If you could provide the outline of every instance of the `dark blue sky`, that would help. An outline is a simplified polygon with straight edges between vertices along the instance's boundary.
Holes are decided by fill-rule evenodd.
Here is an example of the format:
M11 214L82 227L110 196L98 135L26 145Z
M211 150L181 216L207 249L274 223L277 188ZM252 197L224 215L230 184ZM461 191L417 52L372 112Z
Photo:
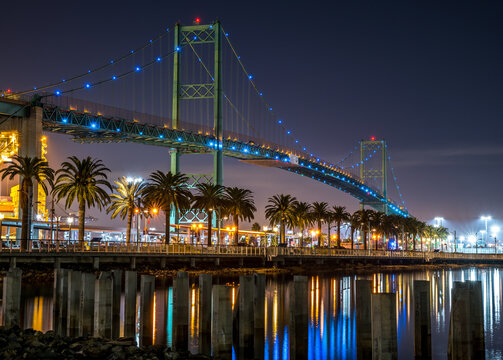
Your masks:
M2 4L2 54L0 58L0 88L24 89L77 73L142 43L178 20L189 24L196 15L205 23L220 18L257 84L275 109L316 153L332 161L337 161L353 148L359 139L373 136L387 138L394 166L406 204L413 214L426 221L440 214L453 222L473 222L473 231L482 225L474 222L483 212L503 220L502 199L500 185L503 172L502 114L503 76L503 4L496 1L427 1L263 2L231 1L227 2L101 1L70 2L65 1L8 3ZM259 208L274 193L289 192L306 201L324 200L334 204L344 204L354 211L358 203L346 195L319 184L280 171L247 166L227 159L225 176L227 185L249 186L255 191ZM145 176L151 170L168 166L165 149L119 145L72 145L68 137L50 136L51 160L60 161L65 154L92 155L104 159L118 177L125 172ZM182 168L188 172L207 172L210 160L190 158Z

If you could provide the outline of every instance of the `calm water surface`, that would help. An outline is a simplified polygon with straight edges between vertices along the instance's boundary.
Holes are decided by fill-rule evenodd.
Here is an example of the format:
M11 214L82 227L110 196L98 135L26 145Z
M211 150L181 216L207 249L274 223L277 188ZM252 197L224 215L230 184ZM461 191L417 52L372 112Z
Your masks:
M487 359L503 359L503 332L501 316L502 304L502 268L468 268L464 269L411 272L375 273L368 276L354 276L324 275L309 277L309 291L306 305L309 310L309 359L356 359L355 302L355 279L373 279L373 291L377 293L392 292L397 293L396 300L399 359L413 359L413 301L412 286L413 280L429 280L431 288L432 330L432 350L434 359L445 359L446 355L451 301L451 290L454 281L478 280L482 282L486 354ZM265 323L265 359L289 359L289 306L292 293L292 276L270 276L266 282ZM24 327L44 331L52 329L52 286L23 288L22 303L22 322ZM172 283L168 280L157 282L155 294L154 333L154 343L172 345L172 302L173 296ZM198 292L197 279L191 279L192 285L190 296L189 321L189 348L193 353L198 353ZM222 278L214 277L214 283L229 283L234 284L232 307L236 301L238 279Z

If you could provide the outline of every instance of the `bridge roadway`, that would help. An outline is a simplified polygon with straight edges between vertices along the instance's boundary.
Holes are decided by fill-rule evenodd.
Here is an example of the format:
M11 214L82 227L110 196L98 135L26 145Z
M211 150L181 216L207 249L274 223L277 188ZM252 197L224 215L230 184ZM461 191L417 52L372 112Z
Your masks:
M41 245L29 251L22 251L4 244L0 251L0 264L14 266L18 264L53 264L57 267L63 264L86 265L98 269L103 264L136 268L137 265L147 265L160 269L190 266L195 267L261 267L307 265L346 265L359 264L392 265L449 264L482 264L503 265L503 253L490 254L440 253L413 251L380 251L321 248L253 247L247 246L218 246L210 247L198 245L139 243L124 244L108 243L103 243L99 246L87 247L83 249L77 244L72 244L68 246L64 243L49 246Z

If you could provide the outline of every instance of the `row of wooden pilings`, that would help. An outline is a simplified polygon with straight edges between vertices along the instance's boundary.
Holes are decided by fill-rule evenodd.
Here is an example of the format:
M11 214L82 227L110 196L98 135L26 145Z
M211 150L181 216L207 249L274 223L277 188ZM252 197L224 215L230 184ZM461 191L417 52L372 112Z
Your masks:
M138 276L135 271L103 271L98 275L63 269L56 269L54 278L53 309L53 328L58 334L70 336L97 336L114 339L120 336L135 337L138 328L140 344L153 344L153 330L155 277L150 275L141 275L139 303L137 304ZM240 277L237 301L232 309L232 286L213 284L212 275L202 273L199 277L199 349L201 353L228 359L232 357L233 342L236 347L238 358L262 359L264 355L265 313L265 274L257 274ZM371 280L356 280L356 342L358 359L398 359L397 342L396 295L392 293L378 294L373 293ZM483 359L485 350L483 316L482 287L479 281L454 282L448 343L448 359ZM294 276L293 295L290 299L290 317L289 326L291 359L307 359L309 322L308 309L308 279L304 276ZM428 281L415 280L413 284L414 310L414 350L416 359L431 359L431 325L430 286ZM173 284L173 349L186 352L189 342L189 294L190 288L188 272L178 272ZM2 314L3 324L7 326L20 325L21 269L14 268L9 270L3 280ZM123 279L124 277L124 313L123 334L120 333L120 309ZM141 316L137 322L137 305Z
M395 293L372 293L372 282L368 280L356 280L356 327L357 359L398 359L397 332L397 306ZM447 355L447 359L485 359L485 351L482 290L481 281L467 281L465 282L455 282L452 291L452 299L449 330ZM414 312L414 359L432 359L431 331L431 310L430 281L414 280L413 284Z

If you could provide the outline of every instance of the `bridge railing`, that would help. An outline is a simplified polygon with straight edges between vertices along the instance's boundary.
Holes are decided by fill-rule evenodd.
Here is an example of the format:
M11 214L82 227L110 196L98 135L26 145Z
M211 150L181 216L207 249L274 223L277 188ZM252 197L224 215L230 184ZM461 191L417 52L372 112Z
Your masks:
M182 256L218 256L265 257L269 258L282 257L324 257L397 258L422 258L428 261L434 259L503 260L503 253L496 253L490 254L435 252L428 252L401 250L378 250L323 248L277 247L266 247L222 245L209 246L200 244L168 244L152 242L134 242L128 243L112 241L91 242L87 241L82 244L75 242L69 242L65 240L34 240L29 243L28 249L20 250L19 241L3 240L0 244L0 253L44 254L49 253L63 253L122 254L142 254Z

